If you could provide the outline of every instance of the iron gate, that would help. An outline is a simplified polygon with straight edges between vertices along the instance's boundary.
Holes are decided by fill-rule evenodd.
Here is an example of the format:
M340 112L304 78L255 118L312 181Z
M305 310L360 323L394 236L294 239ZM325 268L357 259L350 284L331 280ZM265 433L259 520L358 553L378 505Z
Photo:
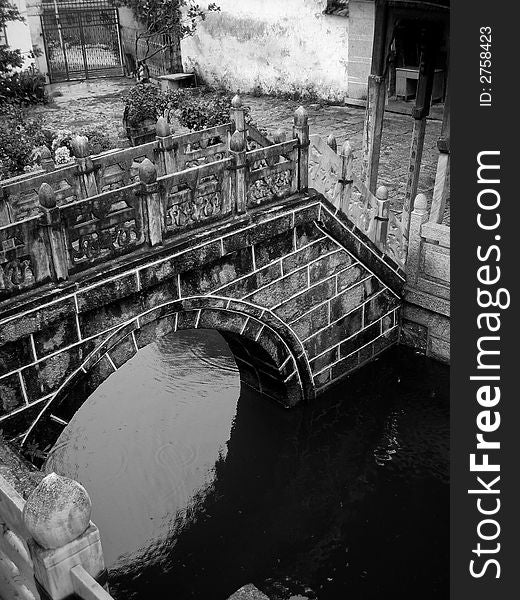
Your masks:
M117 9L107 6L106 2L92 2L86 3L62 1L44 4L41 20L49 73L50 83L72 80L119 76L123 75L121 44Z

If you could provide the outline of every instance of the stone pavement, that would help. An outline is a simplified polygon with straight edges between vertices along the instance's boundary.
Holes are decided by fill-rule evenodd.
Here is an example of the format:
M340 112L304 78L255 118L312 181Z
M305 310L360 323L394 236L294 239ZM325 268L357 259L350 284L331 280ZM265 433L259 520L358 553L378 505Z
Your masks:
M43 120L45 126L54 129L78 129L89 126L97 126L107 133L120 147L127 144L122 122L123 105L120 97L134 84L133 80L119 78L115 79L100 79L88 82L74 82L49 85L49 94L59 93L51 104L34 109L33 113ZM393 209L400 210L404 196L409 157L409 148L413 126L413 120L410 115L387 112L385 116L378 184L388 186ZM345 139L350 141L354 151L354 169L359 175L362 155L362 133L365 114L364 108L348 106L329 106L318 104L304 104L309 113L310 132L326 138L332 133L338 141L338 152ZM283 100L276 97L243 95L244 104L250 107L253 120L261 128L265 128L271 134L280 128L288 134L292 131L293 112L301 103L297 101ZM431 200L434 183L438 153L436 144L441 130L441 120L428 120L419 188ZM441 112L437 107L433 112L437 117ZM449 223L449 208L445 220Z

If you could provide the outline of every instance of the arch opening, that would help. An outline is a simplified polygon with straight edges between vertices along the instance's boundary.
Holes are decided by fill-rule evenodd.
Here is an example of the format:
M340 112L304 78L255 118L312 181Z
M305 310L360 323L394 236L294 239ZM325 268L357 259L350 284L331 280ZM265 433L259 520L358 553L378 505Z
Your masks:
M43 409L22 440L22 447L31 444L47 450L52 447L73 416L99 385L137 353L142 348L171 332L189 329L214 329L222 335L234 356L240 375L241 384L248 386L286 407L291 407L308 398L311 380L306 362L302 370L302 357L298 358L296 348L292 348L290 335L282 337L275 324L262 319L263 314L244 307L223 308L221 299L202 297L174 302L149 312L117 329L90 354L81 366L60 388ZM44 455L35 459L35 463L44 463Z

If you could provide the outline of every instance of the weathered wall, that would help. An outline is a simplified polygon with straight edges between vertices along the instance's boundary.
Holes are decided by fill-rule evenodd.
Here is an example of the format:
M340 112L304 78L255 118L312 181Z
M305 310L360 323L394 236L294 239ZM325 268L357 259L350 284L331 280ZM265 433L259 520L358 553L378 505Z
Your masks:
M33 62L28 56L32 50L31 36L27 22L27 10L25 0L11 0L11 4L15 5L18 9L25 21L18 21L8 22L6 25L6 36L9 47L20 50L25 60L23 67L27 67Z
M22 434L46 406L45 419L39 424L38 433L55 439L90 392L140 348L172 330L201 327L223 330L240 360L247 354L258 361L260 348L264 356L255 370L271 376L274 391L282 385L286 389L281 398L290 405L319 393L398 340L400 297L404 280L398 268L331 206L322 196L312 196L260 210L227 225L216 224L197 237L168 248L154 250L101 274L98 269L68 284L4 305L4 318L0 319L0 425L8 439ZM65 394L73 381L86 387L84 394ZM235 342L241 345L245 353L234 349Z
M30 32L32 46L39 51L39 55L36 57L35 62L38 69L42 74L48 77L48 69L41 22L42 6L42 0L26 0L26 5L27 11L26 22Z
M323 14L327 0L237 0L218 0L221 13L212 13L200 24L196 34L182 41L182 53L185 70L197 70L206 81L235 91L274 94L300 94L304 97L317 97L341 102L348 96L356 98L364 98L369 70L373 30L374 0L351 0L349 18Z

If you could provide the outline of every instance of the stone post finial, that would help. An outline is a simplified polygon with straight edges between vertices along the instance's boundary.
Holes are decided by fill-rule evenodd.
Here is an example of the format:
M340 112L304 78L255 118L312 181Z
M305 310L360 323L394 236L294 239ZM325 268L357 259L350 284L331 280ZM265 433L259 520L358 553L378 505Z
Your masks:
M420 193L416 196L414 203L414 212L424 213L427 209L427 199L425 195L426 194Z
M382 201L386 201L388 198L389 194L388 190L386 186L380 186L377 188L376 195L377 199Z
M273 140L277 145L277 143L281 143L286 141L286 135L285 133L281 128L277 129L273 136Z
M340 152L340 156L344 157L345 158L349 158L353 155L353 150L351 145L349 141L347 139L342 145Z
M156 126L156 135L159 137L167 137L167 136L171 135L171 129L169 124L166 118L162 116L160 116L157 121Z
M46 549L54 549L62 547L79 537L87 530L90 524L91 508L91 501L85 488L76 481L51 473L45 477L30 495L23 509L23 519L26 527L34 540L42 547Z
M245 152L246 148L244 137L242 133L236 130L231 137L230 142L230 150L234 152Z
M56 207L56 196L54 191L52 187L47 183L45 182L41 184L38 192L39 202L41 206L47 209L51 209Z
M237 108L235 109L242 108L242 105L243 107L241 96L240 98L239 94L237 94L232 98L231 103L232 108Z
M337 153L337 141L334 135L332 134L330 134L327 139L326 141L328 146L336 153Z
M157 179L157 170L155 165L146 157L140 164L138 170L140 181L148 185L155 183Z
M377 214L375 220L375 224L374 241L380 250L384 252L386 251L388 230L389 214L389 193L386 186L379 186L376 191L377 205Z
M71 142L73 153L75 157L80 158L85 158L89 157L90 153L90 147L88 137L79 135L73 138Z
M307 124L308 120L308 113L306 109L302 106L301 106L295 111L294 116L294 125L299 126L303 126Z

